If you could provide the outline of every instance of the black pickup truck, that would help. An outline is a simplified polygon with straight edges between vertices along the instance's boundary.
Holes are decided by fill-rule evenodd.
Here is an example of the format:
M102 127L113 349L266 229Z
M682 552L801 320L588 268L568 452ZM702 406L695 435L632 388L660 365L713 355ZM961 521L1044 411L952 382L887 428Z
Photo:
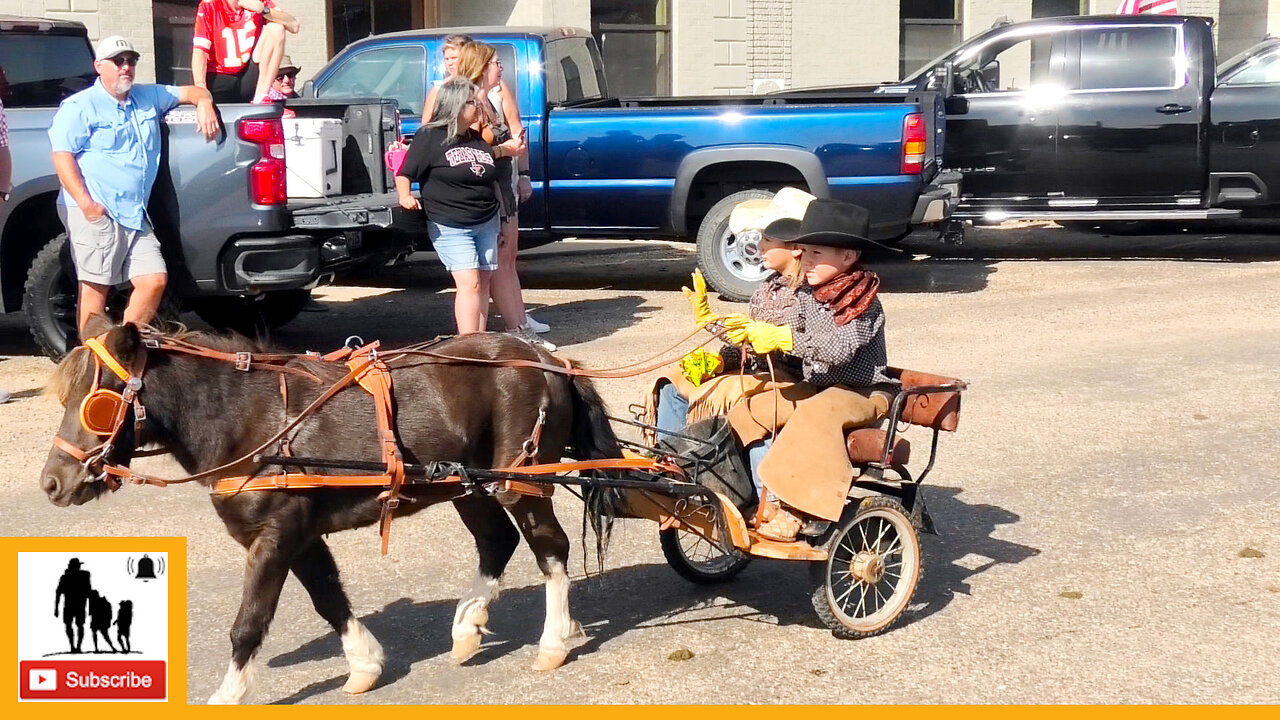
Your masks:
M147 209L168 263L170 292L162 311L169 315L188 308L215 326L255 333L285 324L301 311L315 285L353 265L381 263L409 250L400 234L391 229L395 201L394 182L382 159L385 146L398 137L398 112L393 100L300 100L289 104L298 117L341 120L341 190L315 199L288 198L286 176L293 139L286 136L280 106L238 104L218 106L223 133L209 142L195 128L195 109L185 105L170 112L162 124L163 162ZM55 202L60 187L53 169L47 129L61 99L95 81L91 49L84 25L65 21L0 15L0 96L8 117L14 173L11 201L0 204L0 311L26 310L33 337L44 352L57 358L78 341L75 328L76 284ZM126 287L109 297L108 311L120 310Z
M879 93L906 93L926 88L949 75L954 86L947 108L944 168L964 173L961 202L953 217L983 222L1035 218L1065 221L1125 221L1180 220L1275 215L1280 208L1280 41L1268 40L1216 67L1211 19L1175 16L1087 16L998 25L978 35L901 82L877 87Z

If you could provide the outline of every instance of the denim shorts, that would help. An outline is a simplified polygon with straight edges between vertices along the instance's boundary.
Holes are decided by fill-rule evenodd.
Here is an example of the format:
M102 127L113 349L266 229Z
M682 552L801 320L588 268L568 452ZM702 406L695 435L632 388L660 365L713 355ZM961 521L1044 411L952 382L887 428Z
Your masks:
M491 219L480 224L469 226L451 226L427 220L428 233L434 249L449 272L475 269L491 271L498 269L497 258L498 235L500 223L499 217L496 213Z

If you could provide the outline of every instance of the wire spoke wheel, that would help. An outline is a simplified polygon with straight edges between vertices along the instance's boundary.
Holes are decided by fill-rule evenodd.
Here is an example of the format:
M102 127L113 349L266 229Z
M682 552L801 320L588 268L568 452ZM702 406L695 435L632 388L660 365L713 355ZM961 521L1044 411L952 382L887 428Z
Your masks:
M854 517L844 521L830 542L828 560L814 564L812 603L823 622L840 636L865 637L885 632L908 607L921 575L921 547L918 535L902 505L894 498L876 497L863 501Z
M727 552L721 547L696 533L671 528L660 532L660 542L664 556L673 570L686 579L698 584L713 584L730 580L743 570L750 563L751 557L734 548Z

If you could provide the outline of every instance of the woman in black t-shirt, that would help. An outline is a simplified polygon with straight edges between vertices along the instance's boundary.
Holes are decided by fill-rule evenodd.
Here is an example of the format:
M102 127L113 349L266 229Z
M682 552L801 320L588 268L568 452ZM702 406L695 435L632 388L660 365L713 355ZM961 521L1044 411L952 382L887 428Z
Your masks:
M440 86L432 121L418 130L395 180L401 206L410 210L425 209L429 232L435 250L453 277L456 286L455 319L459 335L485 331L490 281L497 264L499 220L495 159L519 154L518 140L491 147L473 127L478 120L479 88L464 78L454 77ZM506 308L498 307L503 316L523 319L523 306L509 315ZM421 202L410 193L413 180L419 183Z

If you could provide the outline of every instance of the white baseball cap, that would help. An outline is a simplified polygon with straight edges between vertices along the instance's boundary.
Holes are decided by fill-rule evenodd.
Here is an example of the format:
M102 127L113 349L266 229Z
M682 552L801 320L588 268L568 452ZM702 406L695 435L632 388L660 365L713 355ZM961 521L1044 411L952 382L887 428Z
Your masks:
M122 36L116 35L103 38L99 41L95 48L95 56L96 60L104 60L113 58L125 53L132 53L135 55L140 55L131 42Z
M772 199L758 199L748 200L736 205L731 213L729 221L729 231L735 235L750 230L761 231L774 221L783 218L802 219L809 204L816 197L795 187L784 187L778 191Z

